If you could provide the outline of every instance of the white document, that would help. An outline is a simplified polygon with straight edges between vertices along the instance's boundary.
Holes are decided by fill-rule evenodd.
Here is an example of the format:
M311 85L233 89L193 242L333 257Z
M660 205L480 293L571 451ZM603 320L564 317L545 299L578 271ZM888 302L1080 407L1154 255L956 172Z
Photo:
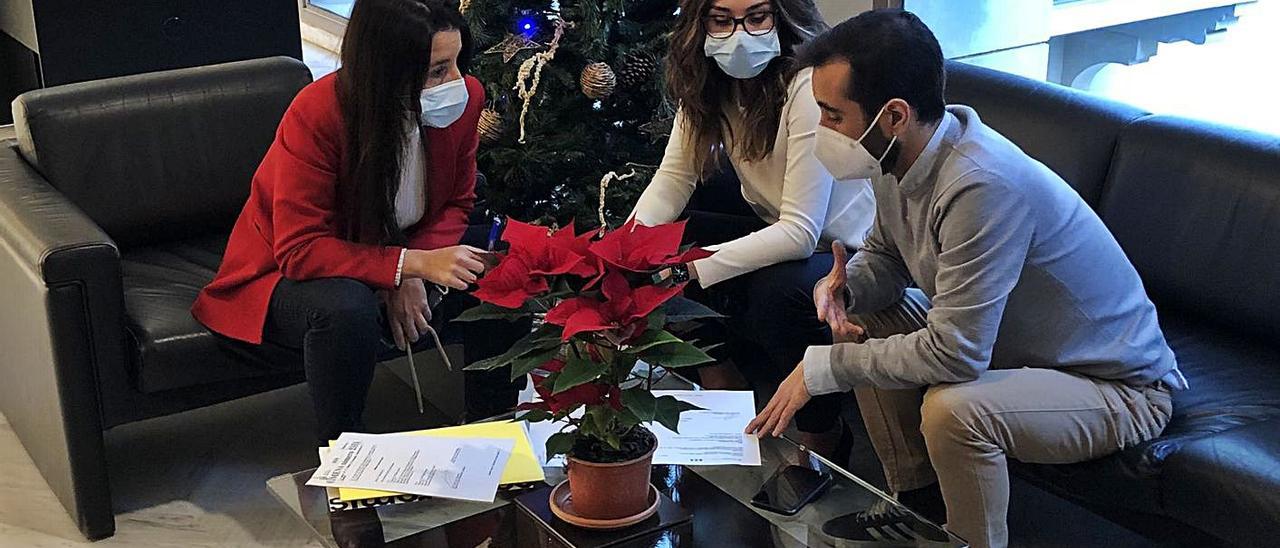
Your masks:
M658 448L654 456L654 464L709 465L761 465L761 459L758 438L743 433L747 425L756 415L753 392L747 391L654 390L654 397L670 395L703 408L699 411L687 411L681 414L678 434L667 429L656 422L646 425L658 438ZM528 432L535 451L545 466L560 466L564 464L563 456L548 459L544 452L547 438L563 429L565 422L528 423ZM524 394L521 401L533 401L537 396Z
M756 415L753 392L748 391L688 390L654 390L654 397L669 395L702 408L681 413L678 434L655 422L648 426L658 439L658 448L654 456L654 464L709 465L761 465L761 459L758 439L753 435L744 434L747 425Z
M513 449L514 439L452 438L345 433L340 436L306 484L314 486L360 488L454 499L491 502L495 499L500 478Z

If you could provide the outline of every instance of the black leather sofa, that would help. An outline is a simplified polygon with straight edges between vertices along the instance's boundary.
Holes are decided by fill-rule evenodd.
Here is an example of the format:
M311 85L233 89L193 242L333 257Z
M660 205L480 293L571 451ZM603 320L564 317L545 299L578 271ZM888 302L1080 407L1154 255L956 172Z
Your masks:
M250 356L220 343L188 312L199 290L214 278L231 228L247 197L252 176L272 141L284 112L299 90L312 81L308 67L293 58L277 57L66 85L22 94L13 104L17 139L0 143L0 369L0 408L48 483L88 539L101 539L115 533L103 433L115 426L192 409L303 382L300 354L281 347ZM463 241L483 246L489 227L479 206ZM441 334L446 345L461 342L455 329Z
M949 65L948 102L973 106L983 120L1064 177L1103 218L1139 271L1158 309L1164 331L1192 388L1175 394L1174 417L1163 436L1100 460L1066 466L1013 464L1015 475L1159 541L1180 546L1280 546L1280 135L1266 135L1144 111L1072 90L955 62Z
M284 110L312 75L298 60L282 57L111 79L39 90L21 96L13 103L18 139L0 145L0 386L0 407L48 483L88 539L104 538L115 532L103 439L104 431L121 424L192 409L302 381L301 363L288 352L269 362L227 354L188 313L197 291L213 277L232 223L248 195L249 181L271 142Z

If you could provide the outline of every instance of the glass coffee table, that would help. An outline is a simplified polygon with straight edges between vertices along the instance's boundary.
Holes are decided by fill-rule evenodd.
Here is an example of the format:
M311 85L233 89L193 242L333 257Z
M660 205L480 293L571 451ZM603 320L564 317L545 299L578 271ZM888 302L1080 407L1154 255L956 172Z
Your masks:
M693 517L689 521L669 529L638 533L625 541L607 545L623 547L788 547L899 546L964 547L966 543L919 516L919 539L907 539L907 535L890 535L875 543L838 539L823 533L823 524L832 518L871 508L876 503L896 504L877 488L785 437L760 439L762 466L654 466L651 483ZM493 504L437 499L428 499L405 504L331 512L325 489L305 485L315 468L271 478L267 483L269 491L314 532L326 547L463 547L467 548L544 547L581 547L556 531L568 525L553 523L515 503L515 498L529 490L502 490ZM828 474L834 479L827 492L791 517L752 507L750 500L775 471L788 465L805 466ZM654 386L661 389L699 389L696 385L668 371ZM562 467L545 468L547 485L556 485L566 477ZM490 420L511 419L510 415Z

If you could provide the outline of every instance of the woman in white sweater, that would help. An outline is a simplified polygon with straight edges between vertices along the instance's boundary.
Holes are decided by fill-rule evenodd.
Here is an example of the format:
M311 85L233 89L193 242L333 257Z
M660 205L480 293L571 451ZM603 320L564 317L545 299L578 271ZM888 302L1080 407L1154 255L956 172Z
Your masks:
M874 217L874 200L866 180L835 181L814 156L815 135L821 114L810 89L811 70L796 70L795 49L826 28L812 0L684 0L667 57L667 91L678 107L674 128L659 169L638 202L633 215L641 224L654 225L689 218L688 238L717 252L712 257L690 263L684 273L695 280L689 295L728 315L724 363L701 370L705 385L723 384L731 375L730 359L753 381L776 384L800 362L808 345L830 344L830 331L817 319L811 299L812 288L831 268L830 242L838 240L854 248L860 245ZM839 435L839 400L816 398L797 416L798 426L813 447L830 454ZM741 188L713 204L689 205L701 180L732 168ZM746 213L738 216L723 214L735 210Z

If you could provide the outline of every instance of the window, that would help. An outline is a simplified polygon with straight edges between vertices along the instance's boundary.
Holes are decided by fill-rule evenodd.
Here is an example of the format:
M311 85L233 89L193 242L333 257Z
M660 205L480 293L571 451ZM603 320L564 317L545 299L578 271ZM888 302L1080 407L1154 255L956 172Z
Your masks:
M962 2L939 0L901 0L900 6L916 13L935 30L947 57L1070 86L1160 113L1180 115L1280 134L1280 109L1272 108L1280 75L1274 56L1280 49L1280 0L1059 0L1035 2L1024 0L977 0Z

